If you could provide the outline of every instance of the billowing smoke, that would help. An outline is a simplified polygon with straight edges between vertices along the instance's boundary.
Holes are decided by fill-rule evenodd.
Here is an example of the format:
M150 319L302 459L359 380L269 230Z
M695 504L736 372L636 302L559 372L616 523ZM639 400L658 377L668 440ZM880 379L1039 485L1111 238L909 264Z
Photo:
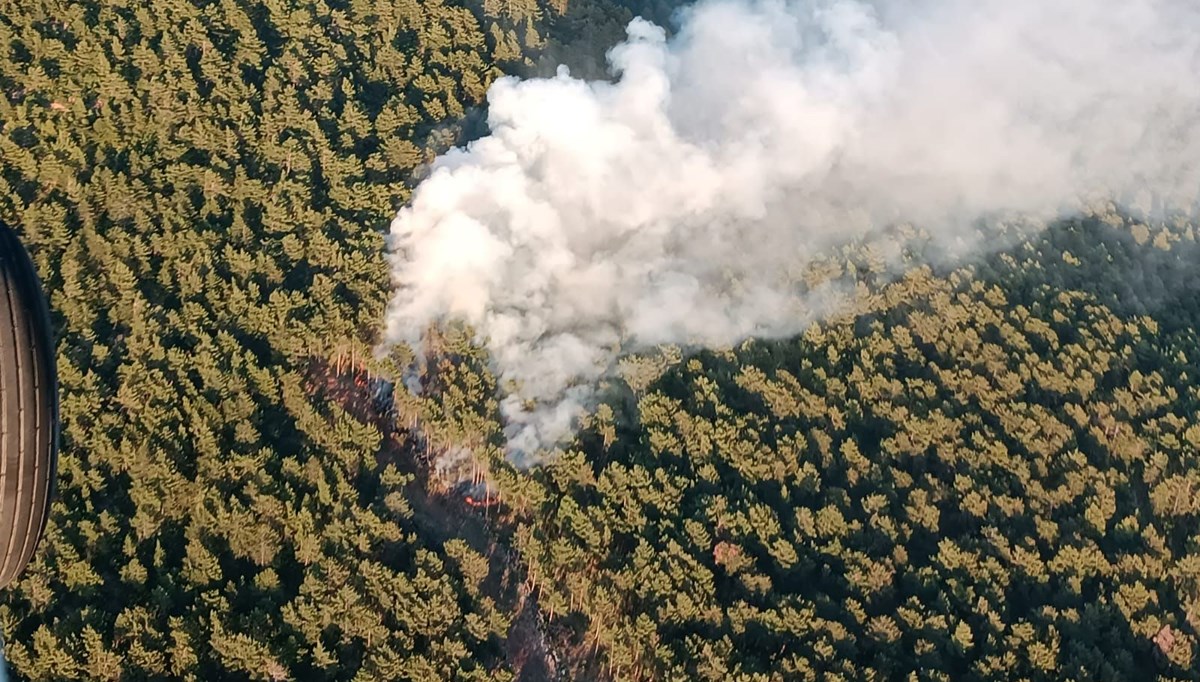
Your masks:
M1158 205L1192 206L1200 178L1200 4L1192 0L761 0L712 0L694 5L671 40L657 26L635 19L626 40L609 52L614 82L582 82L562 70L553 79L500 79L488 93L490 135L442 157L391 226L395 293L388 312L386 340L421 346L421 333L432 323L458 318L474 326L510 392L502 402L511 452L521 459L564 438L619 353L660 343L728 345L747 337L796 334L837 297L797 284L797 274L820 253L902 221L924 226L941 243L968 241L972 219L1005 211L1045 217L1071 210L1081 196L1150 197Z

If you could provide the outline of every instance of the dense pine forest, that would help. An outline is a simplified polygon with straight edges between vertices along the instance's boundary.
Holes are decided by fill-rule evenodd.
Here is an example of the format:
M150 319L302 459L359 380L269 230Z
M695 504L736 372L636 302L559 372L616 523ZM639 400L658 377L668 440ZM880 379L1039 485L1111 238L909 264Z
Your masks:
M0 629L14 674L29 680L1200 680L1200 273L1196 227L1187 217L1143 221L1103 206L1055 224L981 260L884 276L866 248L833 253L808 274L853 284L845 312L789 340L748 340L734 348L662 349L624 359L576 438L552 464L520 471L505 462L495 379L468 328L435 329L420 398L399 384L406 350L381 358L374 351L390 284L383 250L385 227L437 154L479 133L486 88L500 75L546 73L565 60L579 73L600 75L604 53L636 9L662 22L675 4L590 0L118 0L0 0L0 219L20 230L48 289L58 334L63 427L59 482L49 530L28 572L0 601Z

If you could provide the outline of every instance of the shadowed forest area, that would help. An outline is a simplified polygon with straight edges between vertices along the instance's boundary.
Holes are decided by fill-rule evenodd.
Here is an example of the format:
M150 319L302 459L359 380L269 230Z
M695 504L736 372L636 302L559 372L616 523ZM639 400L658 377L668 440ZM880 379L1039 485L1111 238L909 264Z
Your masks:
M25 680L98 680L1200 680L1200 621L1200 388L1200 283L1195 225L1187 219L1143 221L1105 209L1067 220L977 262L884 275L867 248L832 254L809 274L854 284L845 312L790 340L750 340L730 349L668 349L624 359L576 439L551 466L519 472L505 462L495 379L468 329L433 329L422 397L403 390L404 349L384 359L373 353L389 287L383 231L436 154L478 133L487 85L505 73L543 73L561 61L598 76L604 47L619 38L634 4L595 0L181 0L92 3L0 0L0 219L19 228L46 285L57 328L63 427L58 493L45 539L25 576L0 599L0 629L14 673ZM464 480L486 503L469 505L458 492ZM377 396L380 377L400 388L389 400ZM672 2L646 9L662 21Z

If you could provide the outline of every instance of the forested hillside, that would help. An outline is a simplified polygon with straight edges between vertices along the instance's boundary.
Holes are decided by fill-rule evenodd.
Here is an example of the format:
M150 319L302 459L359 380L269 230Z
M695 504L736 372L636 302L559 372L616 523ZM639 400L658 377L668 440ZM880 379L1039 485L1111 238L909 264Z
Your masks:
M397 464L377 461L382 436L309 389L311 360L368 356L388 286L380 229L404 200L414 171L459 139L461 122L504 68L518 66L541 45L536 19L553 8L531 3L393 2L21 2L0 4L0 218L19 227L40 269L58 322L63 422L61 473L52 523L35 562L0 614L8 657L18 673L32 679L504 679L510 669L500 652L509 617L479 592L479 557L464 545L429 542L416 526Z
M563 614L561 633L593 648L577 662L585 678L608 673L624 679L1056 679L1095 680L1196 679L1196 625L1200 624L1200 549L1196 544L1200 399L1194 232L1159 231L1153 238L1167 253L1144 244L1149 230L1136 224L1132 234L1088 219L1057 226L1043 239L943 278L921 268L861 299L855 314L814 326L800 339L702 353L673 368L641 395L617 395L580 437L580 448L539 475L546 494L515 535L544 606Z
M52 523L29 571L0 601L0 628L14 673L32 680L540 680L1095 680L1200 680L1200 461L1200 281L1195 228L1187 219L1146 223L1105 210L1070 220L981 261L884 277L866 250L834 254L808 274L856 284L846 311L791 340L750 340L731 349L667 349L625 360L574 443L549 467L520 472L505 463L494 379L467 329L440 328L420 398L401 390L387 402L367 393L379 375L395 381L407 356L379 359L372 354L389 287L382 232L433 156L478 131L485 89L500 74L541 72L564 60L595 71L634 3L564 0L340 0L21 1L0 2L0 219L18 227L44 278L58 327L64 442ZM461 478L484 482L484 504L467 504L450 487ZM652 6L660 20L675 2Z

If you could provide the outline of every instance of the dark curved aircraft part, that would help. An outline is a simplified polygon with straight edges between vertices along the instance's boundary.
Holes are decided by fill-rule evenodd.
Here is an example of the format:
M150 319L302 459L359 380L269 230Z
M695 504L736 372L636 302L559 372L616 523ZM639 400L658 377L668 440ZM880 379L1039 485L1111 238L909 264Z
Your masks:
M0 223L0 589L14 581L30 560L45 528L54 487L58 444L59 412L54 347L48 307L33 264L14 231Z

